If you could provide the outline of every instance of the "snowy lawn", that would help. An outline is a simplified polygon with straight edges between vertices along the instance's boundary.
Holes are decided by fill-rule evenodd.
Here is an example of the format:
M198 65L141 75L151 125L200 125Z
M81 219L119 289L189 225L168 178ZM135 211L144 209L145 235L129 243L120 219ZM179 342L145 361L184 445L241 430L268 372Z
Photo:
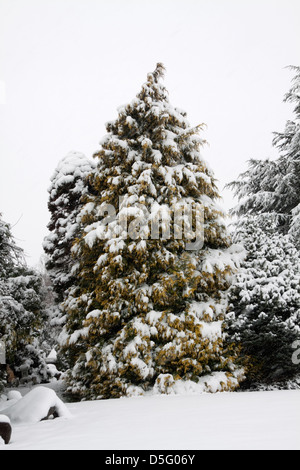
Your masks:
M283 391L237 392L181 396L151 396L73 403L66 404L72 416L68 418L64 417L33 423L12 424L13 430L10 444L1 446L1 450L92 449L117 450L147 450L256 449L300 449L300 391Z

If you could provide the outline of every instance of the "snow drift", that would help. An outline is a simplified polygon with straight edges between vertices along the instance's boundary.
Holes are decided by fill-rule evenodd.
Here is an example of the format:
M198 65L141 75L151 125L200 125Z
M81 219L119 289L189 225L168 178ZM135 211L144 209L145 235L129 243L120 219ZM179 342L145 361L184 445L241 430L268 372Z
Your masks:
M0 412L11 420L12 423L35 423L45 419L48 415L50 409L53 409L58 417L71 417L70 413L66 406L56 394L54 390L41 386L39 386L31 390L22 398L10 400L5 403L14 402Z

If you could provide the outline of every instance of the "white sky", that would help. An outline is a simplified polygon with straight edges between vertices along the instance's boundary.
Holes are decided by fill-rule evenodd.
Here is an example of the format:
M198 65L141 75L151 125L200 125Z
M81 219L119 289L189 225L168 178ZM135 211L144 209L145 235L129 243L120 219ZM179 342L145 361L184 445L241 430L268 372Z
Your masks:
M47 232L49 217L47 205L50 178L59 160L72 150L81 151L89 158L98 149L100 140L106 132L104 123L117 117L117 107L132 100L146 79L146 74L154 69L157 62L163 62L167 70L165 81L172 104L187 111L191 126L204 122L208 125L202 136L210 143L203 150L203 155L218 178L224 209L229 209L234 203L231 192L222 188L246 169L249 158L274 158L278 154L271 144L273 132L283 130L287 119L292 118L292 107L282 102L284 95L290 87L293 73L284 67L299 64L300 28L300 0L0 0L0 211L6 221L13 225L13 232L19 245L24 247L29 265L37 263L42 252L42 241Z

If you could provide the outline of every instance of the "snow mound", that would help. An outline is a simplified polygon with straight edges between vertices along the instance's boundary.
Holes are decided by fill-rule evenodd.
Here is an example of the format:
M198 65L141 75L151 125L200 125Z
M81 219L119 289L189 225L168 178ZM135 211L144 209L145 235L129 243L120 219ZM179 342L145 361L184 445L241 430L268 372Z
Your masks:
M12 390L5 395L3 394L0 399L0 411L1 411L10 407L13 405L22 398L21 392Z
M15 390L12 390L8 392L7 396L8 400L16 400L16 401L22 398L22 396L20 392Z
M41 386L40 386L33 389L15 403L2 411L13 423L29 423L38 422L47 417L48 413L51 408L55 409L55 411L58 417L63 417L67 418L71 416L69 411L65 405L57 396L54 390Z
M9 417L3 414L0 414L0 422L3 423L9 423L10 425L10 421Z

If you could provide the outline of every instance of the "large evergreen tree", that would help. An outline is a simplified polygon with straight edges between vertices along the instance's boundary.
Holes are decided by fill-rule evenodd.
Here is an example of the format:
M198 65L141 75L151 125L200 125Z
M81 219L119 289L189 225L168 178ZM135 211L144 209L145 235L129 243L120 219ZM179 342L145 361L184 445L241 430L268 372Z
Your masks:
M222 211L217 204L219 196L213 175L200 154L203 141L199 136L200 126L192 128L187 121L186 113L172 106L161 80L165 69L158 63L155 71L149 74L140 92L132 102L120 108L116 120L107 124L108 134L103 138L100 150L94 155L98 160L97 168L90 180L92 192L81 213L82 236L78 240L74 251L79 267L77 284L71 289L64 304L67 320L61 342L72 366L68 374L69 390L80 397L97 398L117 397L153 390L170 393L184 387L194 390L230 390L237 387L241 371L236 367L234 352L223 345L223 324L227 309L226 294L241 254L231 246ZM200 206L204 211L204 246L190 246L192 234L196 232L196 222ZM186 230L179 231L185 214L180 210L184 207L192 208L192 218L185 216ZM163 220L159 231L157 224L158 218Z
M230 340L240 339L243 355L249 355L250 370L247 383L258 382L269 383L277 380L282 383L289 379L294 379L299 372L298 366L292 362L292 342L299 338L300 330L299 311L299 252L300 216L300 67L291 67L295 74L291 88L284 98L286 102L295 103L294 113L296 119L287 122L284 132L275 134L273 144L280 151L276 160L251 160L247 171L229 186L233 188L238 199L238 205L231 211L239 218L235 234L236 240L245 244L248 255L230 292L231 307L234 312L234 320L231 327Z

